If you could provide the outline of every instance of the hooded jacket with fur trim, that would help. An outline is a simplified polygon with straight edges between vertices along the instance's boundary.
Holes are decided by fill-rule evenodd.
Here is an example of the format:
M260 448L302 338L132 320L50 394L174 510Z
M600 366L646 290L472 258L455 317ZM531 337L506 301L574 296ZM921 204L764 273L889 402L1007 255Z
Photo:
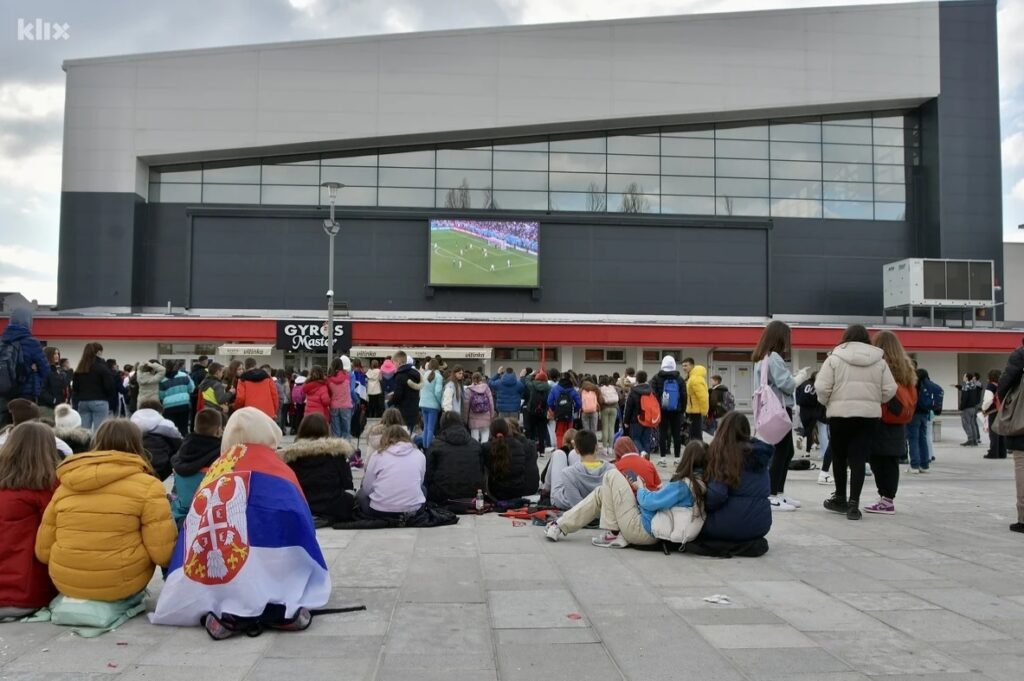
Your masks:
M333 523L353 520L354 490L352 474L348 459L354 452L353 446L344 438L298 439L289 447L278 452L280 457L294 472L313 515L325 518Z
M425 483L428 500L441 503L454 499L464 499L474 497L478 489L484 489L484 470L481 445L471 437L469 431L462 423L440 431L436 434L426 455Z
M819 402L826 407L828 418L881 418L881 404L889 402L897 393L897 384L884 358L883 351L875 346L859 342L848 342L837 346L825 361L815 380L815 389Z

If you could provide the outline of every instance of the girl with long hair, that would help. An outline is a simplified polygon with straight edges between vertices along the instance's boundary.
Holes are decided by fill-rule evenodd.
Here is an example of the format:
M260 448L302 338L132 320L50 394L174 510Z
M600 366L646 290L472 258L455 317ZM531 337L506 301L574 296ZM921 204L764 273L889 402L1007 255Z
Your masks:
M380 450L367 462L366 471L357 498L363 515L369 518L391 519L417 511L426 501L423 490L426 461L424 454L413 444L406 428L400 425L391 425L383 431L380 442Z
M917 400L917 375L911 359L907 354L897 336L891 331L884 330L876 333L871 344L882 350L884 360L897 384L898 395L894 400L901 413L895 415L900 423L887 423L884 418L879 424L869 461L879 496L879 501L863 508L870 513L891 515L895 513L894 500L899 484L899 459L907 454L907 423L913 416ZM893 413L894 405L892 401L882 406L883 413ZM907 398L900 403L899 393Z
M488 490L491 496L498 500L510 500L523 498L537 493L539 486L539 474L536 451L531 447L524 446L523 441L514 437L507 421L499 418L491 421L489 441L483 445L482 455L488 480Z
M73 403L77 403L83 426L95 433L97 429L108 417L111 403L117 399L116 378L102 358L103 346L99 343L92 342L86 344L80 361L74 372L71 392Z
M423 376L420 384L419 401L419 406L423 421L423 449L429 449L436 429L442 402L444 386L444 379L437 359L431 359L427 365L427 370Z
M465 418L467 412L465 401L465 371L461 366L455 365L451 370L444 385L442 400L442 413L454 412Z
M302 385L302 390L306 398L305 414L316 413L321 414L329 423L331 418L331 400L326 376L322 366L314 366L310 369L308 378Z
M349 440L332 436L331 429L326 419L319 413L312 413L305 416L298 426L295 442L279 452L281 458L294 472L318 527L322 527L338 522L353 520L354 501L351 492L354 488L349 458L355 451Z

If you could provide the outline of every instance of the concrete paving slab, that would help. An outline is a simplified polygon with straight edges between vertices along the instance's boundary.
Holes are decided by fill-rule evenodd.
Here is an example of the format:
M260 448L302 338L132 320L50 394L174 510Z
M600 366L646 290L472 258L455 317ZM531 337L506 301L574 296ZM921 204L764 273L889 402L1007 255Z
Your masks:
M589 626L580 606L568 590L557 590L552 589L528 591L489 591L488 595L492 624L495 629L573 628Z
M714 625L698 625L694 628L719 650L747 648L768 648L772 649L817 647L814 641L796 629L786 624L716 624Z
M962 588L956 589L933 589L921 588L910 591L923 599L943 608L977 620L1024 620L1024 606L977 589Z
M866 593L858 592L842 592L834 593L833 596L858 609L866 612L899 610L903 611L916 610L926 610L939 609L939 606L913 595L897 591Z
M817 632L809 635L826 650L842 660L854 669L870 676L897 674L957 673L966 673L972 671L971 667L963 662L940 652L924 642L886 628L877 628L870 631L845 631Z
M545 646L512 644L501 646L498 650L498 670L501 681L536 681L544 679L587 679L587 681L622 681L625 677L621 674L603 646L596 644L556 645Z
M765 679L794 674L807 675L807 681L817 681L819 675L850 671L850 666L821 648L757 649L746 648L723 651L724 656L749 679Z
M921 641L936 642L974 640L1004 639L1010 637L998 631L952 612L940 610L920 610L903 612L895 611L874 613L878 619Z
M369 681L374 678L377 657L362 656L343 660L336 658L313 658L301 659L267 658L261 659L246 677L246 681L279 681L283 678L296 679L329 679L333 681Z

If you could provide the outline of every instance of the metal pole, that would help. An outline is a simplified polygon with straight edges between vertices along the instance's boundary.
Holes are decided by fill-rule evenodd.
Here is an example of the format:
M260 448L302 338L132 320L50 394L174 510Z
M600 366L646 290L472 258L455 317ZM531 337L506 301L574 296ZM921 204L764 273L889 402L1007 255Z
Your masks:
M333 356L334 336L334 263L335 216L335 201L332 196L330 204L330 219L332 227L329 233L329 262L327 304L328 304L327 314L328 336L327 359L327 369L329 372L331 365Z

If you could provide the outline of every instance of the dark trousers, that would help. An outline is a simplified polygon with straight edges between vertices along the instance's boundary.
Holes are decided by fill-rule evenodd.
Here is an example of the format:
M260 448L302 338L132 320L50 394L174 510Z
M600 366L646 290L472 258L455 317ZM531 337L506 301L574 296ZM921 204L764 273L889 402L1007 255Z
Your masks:
M175 425L179 432L183 437L190 432L190 407L186 406L169 408L164 411L164 417L171 421Z
M382 394L369 395L369 409L368 418L379 418L382 416L384 409L384 395Z
M775 495L784 493L789 464L792 460L795 454L793 438L791 431L775 446L769 469L770 481L770 494ZM787 412L792 419L791 409L787 408Z
M872 437L877 428L878 419L855 417L835 417L830 419L830 446L833 458L832 476L835 482L836 496L838 500L848 500L852 503L859 502L864 482L867 453L872 451ZM848 470L849 472L849 495L847 492Z
M823 459L821 469L823 472L828 473L830 469L832 461L832 457L831 442L824 452Z
M681 454L682 442L682 413L678 411L662 411L662 419L659 425L659 450L662 456L666 456L669 450L670 442L672 444L674 456L678 459Z
M900 466L898 457L875 454L871 454L870 459L870 464L879 495L890 500L894 499L898 490Z
M529 439L534 440L537 444L538 453L543 453L545 444L549 439L549 435L547 429L547 418L546 413L539 414L527 413L525 422L526 428L526 434Z
M1007 454L1006 442L1004 437L995 432L992 427L998 412L994 412L988 415L987 420L989 428L989 439L990 443L988 452L989 456L1000 458L1006 458Z
M704 416L701 414L696 414L688 413L686 416L688 427L688 432L687 441L691 440L702 441L703 435L703 424Z

